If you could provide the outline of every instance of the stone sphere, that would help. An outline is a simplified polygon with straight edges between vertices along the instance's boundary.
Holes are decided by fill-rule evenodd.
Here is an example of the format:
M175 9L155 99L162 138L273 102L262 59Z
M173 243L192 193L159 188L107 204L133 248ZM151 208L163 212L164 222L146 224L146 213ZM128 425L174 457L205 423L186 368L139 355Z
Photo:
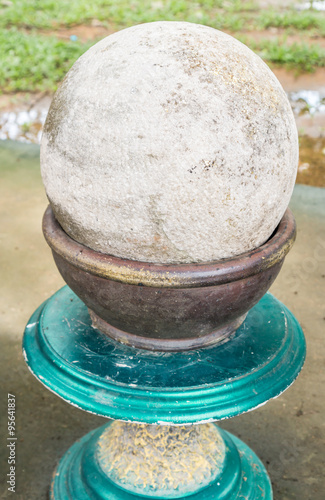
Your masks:
M231 36L205 26L181 22L156 22L136 26L113 34L93 46L73 65L54 97L44 129L41 148L41 170L48 197L57 219L67 234L77 241L97 251L127 259L158 263L185 263L211 261L227 258L249 251L263 244L272 234L287 208L295 181L298 159L298 137L293 115L285 93L275 76L263 61L249 49Z

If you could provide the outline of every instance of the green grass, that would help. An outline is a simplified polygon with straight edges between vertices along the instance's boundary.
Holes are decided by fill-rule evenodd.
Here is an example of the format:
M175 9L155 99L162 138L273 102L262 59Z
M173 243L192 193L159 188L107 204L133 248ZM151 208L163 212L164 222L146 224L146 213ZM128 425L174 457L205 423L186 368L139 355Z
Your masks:
M279 65L283 65L301 72L311 72L318 67L325 67L325 49L316 44L309 45L304 43L299 43L289 44L284 40L274 39L276 40L261 40L257 43L253 40L245 39L241 40L248 45L253 50L259 54L265 61Z
M19 27L49 28L86 23L93 19L97 19L103 22L108 22L120 26L128 26L133 24L158 20L184 20L200 22L201 18L208 18L213 21L213 17L218 9L222 9L222 14L226 16L226 24L231 25L231 16L238 20L238 13L246 10L254 5L252 2L244 2L242 6L240 0L229 0L225 2L221 0L204 0L200 2L189 0L165 0L161 1L143 0L43 0L12 0L12 4L2 9L0 20L0 27L14 26Z
M321 35L325 35L325 16L323 12L307 11L296 12L298 11L290 11L282 13L274 11L266 11L259 15L257 22L258 26L265 29L265 28L274 27L286 29L292 29L300 31L310 30L313 29Z
M292 10L278 12L271 10L257 8L254 0L243 1L239 0L203 0L199 1L185 0L33 0L13 0L7 6L0 1L0 92L56 90L57 85L74 62L92 43L85 43L61 40L49 35L58 28L71 27L81 24L90 24L93 18L116 30L135 24L160 20L186 21L205 24L221 30L227 30L240 39L242 31L259 30L274 27L292 31L306 38L310 34L325 35L325 13L312 11L297 12ZM260 54L266 61L295 68L304 71L311 71L318 66L325 66L324 50L311 43L289 45L285 40L276 41L266 40L259 42L246 38L245 43Z
M0 87L3 92L26 91L36 91L55 90L59 81L61 81L68 70L73 63L91 44L83 44L72 42L64 42L59 40L55 37L45 37L34 34L26 34L14 28L5 32L0 30L0 46L3 53L0 62Z

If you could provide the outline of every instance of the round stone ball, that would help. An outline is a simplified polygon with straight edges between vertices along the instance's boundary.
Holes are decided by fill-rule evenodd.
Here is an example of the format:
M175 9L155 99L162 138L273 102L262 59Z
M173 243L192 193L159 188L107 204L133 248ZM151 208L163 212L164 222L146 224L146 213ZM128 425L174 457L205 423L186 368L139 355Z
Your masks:
M41 148L41 170L47 194L57 220L71 238L94 250L126 259L158 263L186 263L209 262L238 255L262 245L272 234L287 208L295 181L298 159L298 137L293 115L285 93L275 76L263 61L247 47L232 37L209 27L183 22L156 22L136 26L110 35L95 45L79 58L67 74L52 102L43 133Z

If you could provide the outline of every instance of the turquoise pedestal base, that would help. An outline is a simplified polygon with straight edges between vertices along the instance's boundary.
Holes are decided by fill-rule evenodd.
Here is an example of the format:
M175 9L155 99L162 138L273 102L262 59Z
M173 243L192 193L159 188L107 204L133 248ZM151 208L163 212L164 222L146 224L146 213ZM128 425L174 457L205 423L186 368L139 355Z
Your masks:
M120 488L107 478L101 468L96 455L98 439L106 426L89 433L73 445L62 458L54 474L51 486L50 500L124 500L149 499L149 495L135 495ZM188 493L185 497L191 500L272 500L272 490L270 480L262 463L252 450L243 442L231 434L218 428L226 446L226 455L223 468L212 483L199 492L192 494ZM168 498L161 496L153 498Z
M187 352L153 352L127 346L111 339L93 327L86 307L68 287L64 287L35 311L25 330L23 349L25 359L32 373L47 387L71 404L87 411L121 421L143 424L156 424L166 426L177 426L187 424L206 424L251 410L276 397L293 383L303 365L305 357L305 342L302 330L292 313L270 294L266 294L255 307L250 310L243 324L226 343ZM270 481L262 464L250 448L230 434L220 430L225 451L221 469L209 484L200 489L193 487L193 491L174 496L158 496L152 492L134 493L115 484L103 470L98 459L98 440L103 428L90 433L71 447L58 466L51 487L51 500L82 500L87 499L134 500L138 498L182 498L190 496L191 500L245 500L272 500Z
M230 340L224 344L191 351L177 352L154 352L133 348L115 341L92 327L87 307L67 286L57 292L34 313L26 327L23 345L25 359L32 373L47 387L68 402L82 409L110 418L152 424L184 424L206 422L228 418L253 409L278 396L295 380L305 360L305 342L303 333L296 319L288 309L270 294L266 294L255 307L250 310L244 322Z

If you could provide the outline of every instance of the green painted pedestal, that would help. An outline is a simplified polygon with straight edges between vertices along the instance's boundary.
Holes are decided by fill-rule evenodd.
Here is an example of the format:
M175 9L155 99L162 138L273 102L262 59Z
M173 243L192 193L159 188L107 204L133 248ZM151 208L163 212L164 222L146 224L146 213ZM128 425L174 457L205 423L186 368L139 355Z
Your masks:
M184 440L188 433L184 424L205 423L214 434L210 422L231 417L258 407L283 392L297 377L305 358L305 342L301 328L291 312L271 295L267 293L256 306L250 310L245 321L232 338L223 344L199 350L173 353L147 351L126 346L107 337L92 327L87 308L68 287L63 287L37 310L26 327L23 347L26 361L32 372L41 382L68 402L87 411L115 419L142 424L158 424L166 426L166 442L170 443L171 425L181 425L179 438ZM106 456L104 468L98 452L104 427L90 433L72 447L62 459L54 476L51 489L52 499L58 500L162 498L223 499L272 499L270 483L265 469L254 453L238 439L219 429L220 442L208 465L212 470L210 483L190 487L191 480L184 481L190 490L181 489L181 478L172 491L169 486L156 487L158 479L141 480L138 487L125 486L107 472L115 467ZM213 444L210 438L192 436L189 443L199 443L198 448L210 450ZM141 425L136 431L148 433L152 427ZM169 446L168 463L178 447ZM131 484L135 477L132 467L128 476ZM199 472L203 466L198 458ZM127 441L126 448L132 445Z
M54 475L51 487L51 499L70 500L74 499L83 500L89 499L104 500L125 500L148 499L150 492L146 495L132 494L115 485L105 474L102 470L96 454L98 447L98 439L106 426L89 433L71 447L62 459ZM217 476L212 483L197 493L189 493L180 497L175 490L175 496L159 496L153 494L151 498L189 498L193 500L233 500L237 499L248 500L269 500L273 499L271 484L265 468L259 459L251 449L239 439L227 432L218 429L220 434L226 445L226 458Z

